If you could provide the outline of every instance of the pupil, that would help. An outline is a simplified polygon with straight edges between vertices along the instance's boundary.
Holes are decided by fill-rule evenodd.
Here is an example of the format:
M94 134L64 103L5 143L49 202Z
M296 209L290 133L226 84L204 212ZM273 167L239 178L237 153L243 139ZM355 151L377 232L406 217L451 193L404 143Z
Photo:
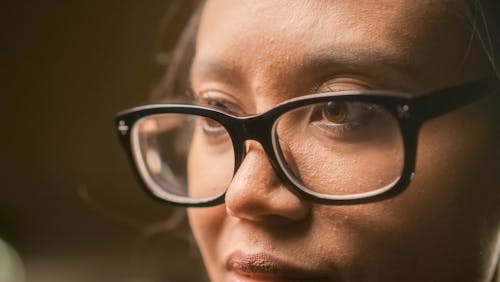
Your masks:
M336 123L342 123L346 121L347 115L347 107L345 103L339 102L329 102L325 104L323 111L323 115L325 119L331 122Z

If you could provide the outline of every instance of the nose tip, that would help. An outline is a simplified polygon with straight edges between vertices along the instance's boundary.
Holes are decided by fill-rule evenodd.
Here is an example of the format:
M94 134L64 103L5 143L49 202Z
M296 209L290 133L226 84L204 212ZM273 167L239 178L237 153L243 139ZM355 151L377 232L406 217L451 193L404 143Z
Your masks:
M252 221L262 221L268 218L280 218L289 221L300 221L307 217L310 211L310 204L299 198L285 187L276 175L262 147L259 143L250 140L247 144L247 151L246 156L235 175L226 193L226 197L225 201L227 213L231 216Z

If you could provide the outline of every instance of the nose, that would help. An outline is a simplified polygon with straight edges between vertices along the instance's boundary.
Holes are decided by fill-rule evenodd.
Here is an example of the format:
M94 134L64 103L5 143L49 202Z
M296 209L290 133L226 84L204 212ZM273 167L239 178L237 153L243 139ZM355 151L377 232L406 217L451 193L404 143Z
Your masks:
M226 209L229 215L242 219L252 221L264 221L268 219L282 219L286 221L300 221L307 217L310 211L310 203L299 198L285 187L276 175L270 163L264 150L260 144L254 141L248 141L246 156L235 175L226 193L225 201Z

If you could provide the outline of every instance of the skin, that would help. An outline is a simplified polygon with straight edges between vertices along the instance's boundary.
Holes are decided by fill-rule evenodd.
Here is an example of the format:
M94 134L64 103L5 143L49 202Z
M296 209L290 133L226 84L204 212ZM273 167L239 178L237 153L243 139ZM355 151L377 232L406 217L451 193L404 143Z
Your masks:
M190 223L212 281L278 281L277 277L261 277L236 273L225 266L231 254L267 254L296 267L317 273L332 281L491 281L497 263L500 228L500 182L499 129L495 122L498 102L491 96L424 123L419 135L416 174L414 180L402 194L385 201L349 206L330 206L313 204L297 197L279 182L259 143L248 141L246 158L229 185L224 205L208 208L193 208L188 210ZM218 95L231 100L246 114L262 112L285 100L308 93L322 87L337 89L386 89L418 92L459 84L485 76L490 72L487 61L473 37L467 22L465 9L453 1L410 1L388 0L343 1L247 1L209 0L205 5L198 34L195 59L191 77L194 92L201 97ZM228 182L227 175L214 175L189 187L194 190L204 185L218 186L221 178ZM207 162L202 155L190 156L190 164ZM190 166L190 180L205 176Z

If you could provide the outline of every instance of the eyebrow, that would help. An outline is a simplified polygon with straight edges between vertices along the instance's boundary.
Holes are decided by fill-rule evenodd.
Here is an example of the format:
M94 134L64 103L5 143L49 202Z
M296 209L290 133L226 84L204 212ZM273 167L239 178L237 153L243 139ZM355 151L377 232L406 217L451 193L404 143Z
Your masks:
M334 49L321 50L314 53L306 55L301 66L303 72L319 75L319 76L326 73L341 74L346 71L355 74L365 75L382 80L393 79L395 78L407 80L413 80L421 75L417 61L412 61L412 58L403 52L392 52L388 49L378 48L364 48L352 49L344 48L342 49Z
M190 70L190 78L191 80L195 77L199 76L204 77L213 77L235 83L239 83L243 82L243 74L241 70L234 64L219 59L214 57L211 57L200 61L194 60Z
M397 79L412 80L420 76L421 71L416 63L419 60L411 61L410 57L402 52L391 52L385 49L380 48L344 49L333 49L316 50L315 52L307 54L294 63L294 75L307 75L324 78L325 75L330 75L341 74L346 71L352 74L366 74L380 80L391 78L392 80ZM212 57L194 61L190 73L191 78L198 76L204 76L223 80L232 83L240 83L244 82L244 73L242 69L234 63L225 61L216 57Z

